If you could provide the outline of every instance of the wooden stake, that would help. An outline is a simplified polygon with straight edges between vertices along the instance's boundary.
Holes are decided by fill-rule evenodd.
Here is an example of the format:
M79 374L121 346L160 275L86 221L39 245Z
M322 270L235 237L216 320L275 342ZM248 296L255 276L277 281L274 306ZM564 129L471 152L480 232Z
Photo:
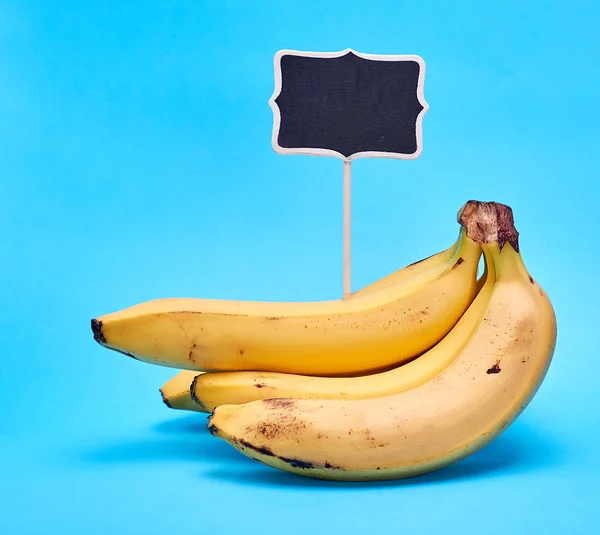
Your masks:
M344 161L344 196L343 241L343 296L346 300L351 294L351 161Z

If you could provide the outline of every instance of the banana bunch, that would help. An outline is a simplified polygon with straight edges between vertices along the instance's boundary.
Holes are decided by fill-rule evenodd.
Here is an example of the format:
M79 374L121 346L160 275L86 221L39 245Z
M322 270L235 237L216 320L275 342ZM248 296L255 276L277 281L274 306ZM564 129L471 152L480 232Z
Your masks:
M142 361L181 370L160 389L164 402L171 408L210 413L208 430L247 456L275 468L314 478L354 481L404 478L439 469L470 455L494 439L515 420L533 398L545 376L553 356L557 333L556 319L551 302L523 264L511 208L500 203L469 201L458 212L459 234L449 249L401 269L342 300L289 303L160 298L91 320L95 340L108 349L118 351ZM476 277L482 254L485 268L481 277Z

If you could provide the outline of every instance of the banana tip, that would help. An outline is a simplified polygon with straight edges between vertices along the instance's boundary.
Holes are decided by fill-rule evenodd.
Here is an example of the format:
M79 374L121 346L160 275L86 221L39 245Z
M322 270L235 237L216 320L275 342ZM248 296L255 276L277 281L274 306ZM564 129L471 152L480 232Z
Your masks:
M159 389L159 391L161 395L163 403L168 407L171 408L173 408L166 397L164 392L161 387L161 389Z
M103 324L101 320L93 319L91 321L91 328L94 336L94 340L104 347L117 352L123 354L136 360L139 360L135 355L127 351L108 345L107 341L103 333Z
M207 429L213 436L220 437L220 430L212 421L215 411L214 409L210 414L209 413L208 420Z
M94 340L100 344L106 344L106 339L104 336L102 328L102 321L95 319L91 319L91 328L94 336Z

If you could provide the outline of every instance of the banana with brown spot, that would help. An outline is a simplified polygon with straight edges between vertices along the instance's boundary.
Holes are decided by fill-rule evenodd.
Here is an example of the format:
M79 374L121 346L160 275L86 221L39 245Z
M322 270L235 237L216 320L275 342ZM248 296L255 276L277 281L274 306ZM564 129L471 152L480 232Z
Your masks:
M495 282L493 267L486 266L486 272L484 276L487 280L472 303L459 321L445 337L431 349L410 362L387 371L363 376L347 377L322 377L272 372L259 372L241 371L205 373L197 376L189 383L185 384L186 391L180 393L182 398L191 397L196 411L211 412L219 405L230 404L240 404L263 399L276 398L317 399L366 399L386 396L402 392L426 383L449 366L460 353L478 327L486 310Z
M233 403L237 404L272 397L347 399L356 399L386 395L406 390L424 382L443 369L456 356L475 328L484 310L491 291L491 284L484 286L487 275L487 266L478 283L478 295L454 328L442 341L424 354L401 367L377 374L347 378L320 377L272 372L247 372L243 371L202 373L184 370L165 383L161 389L164 403L173 408L201 412L211 412L217 405ZM445 251L407 268L409 275L400 270L379 281L388 287L392 279L399 283L417 274L417 270L423 271L448 260L458 244L458 239L455 244ZM368 292L368 286L350 297ZM377 283L373 283L373 288L377 292Z
M272 371L323 376L332 376L375 372L405 363L429 349L443 338L457 322L474 299L477 289L477 272L481 251L480 243L468 237L463 230L460 235L460 243L449 260L402 283L346 300L285 303L234 301L203 299L162 299L139 304L124 310L96 318L92 323L95 339L105 347L129 354L142 361L181 369L207 371L240 370Z

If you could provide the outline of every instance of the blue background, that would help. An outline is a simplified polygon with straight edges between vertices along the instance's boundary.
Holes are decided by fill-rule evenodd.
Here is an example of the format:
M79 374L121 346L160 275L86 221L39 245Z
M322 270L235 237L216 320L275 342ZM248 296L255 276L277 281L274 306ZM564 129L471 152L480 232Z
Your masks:
M0 360L0 534L199 533L454 533L594 533L600 473L597 321L598 187L600 5L594 1L394 2L143 1L63 2L0 0L0 330L2 354ZM252 462L205 431L205 416L172 412L161 403L158 388L176 371L142 364L101 348L92 340L90 318L156 297L183 296L271 300L329 299L341 296L342 163L334 158L278 155L271 149L273 56L280 48L335 51L349 47L367 53L416 53L427 62L423 155L415 161L360 160L353 164L353 290L447 246L456 238L456 212L467 199L496 200L513 206L526 266L553 299L560 327L555 359L539 393L518 421L485 450L445 470L416 479L382 484L337 484L295 477Z

